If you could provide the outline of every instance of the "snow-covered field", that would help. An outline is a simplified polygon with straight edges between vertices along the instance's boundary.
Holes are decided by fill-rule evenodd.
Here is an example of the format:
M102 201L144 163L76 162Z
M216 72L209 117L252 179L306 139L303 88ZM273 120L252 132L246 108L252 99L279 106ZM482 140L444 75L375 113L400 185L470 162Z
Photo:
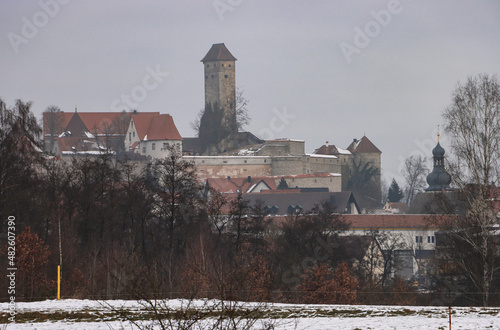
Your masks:
M339 305L265 304L267 305L238 303L243 308L250 308L258 306L269 314L285 316L287 318L274 320L275 329L449 329L448 307L410 307L388 306ZM113 317L106 316L117 310L126 311L137 316L145 311L144 306L135 301L117 300L100 301L67 299L69 300L48 300L39 302L21 303L16 304L16 323L7 322L0 325L0 329L138 329L126 320L120 320L116 313ZM500 329L500 308L460 307L454 307L452 317L452 329ZM181 300L169 300L169 308L178 309L186 302ZM0 303L0 309L3 318L11 316L5 313L9 310L9 303ZM32 315L47 315L54 315L50 321L38 321ZM270 321L263 319L254 324L254 329L261 329L263 323ZM194 303L201 308L208 305L206 301L200 300Z

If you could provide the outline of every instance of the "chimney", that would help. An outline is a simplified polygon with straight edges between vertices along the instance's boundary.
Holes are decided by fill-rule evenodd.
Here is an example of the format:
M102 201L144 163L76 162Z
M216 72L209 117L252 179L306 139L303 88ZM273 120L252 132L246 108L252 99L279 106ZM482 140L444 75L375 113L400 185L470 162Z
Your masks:
M250 184L251 181L251 176L247 176L249 177L247 179Z
M328 148L329 145L329 141L326 141L326 147Z

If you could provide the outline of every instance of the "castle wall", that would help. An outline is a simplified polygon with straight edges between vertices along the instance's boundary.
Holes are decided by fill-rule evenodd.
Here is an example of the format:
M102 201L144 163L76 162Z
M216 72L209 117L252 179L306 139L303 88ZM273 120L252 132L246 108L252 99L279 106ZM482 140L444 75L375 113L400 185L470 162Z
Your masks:
M309 161L309 173L341 173L342 169L341 161L337 156L319 155L313 154L308 156L309 158L308 163Z
M296 140L284 139L282 140L276 140L266 141L265 145L256 153L260 156L268 155L266 156L275 156L298 155L305 155L305 141L301 140Z
M224 178L229 176L233 177L260 176L271 176L272 161L270 157L248 156L184 156L183 159L187 161L193 162L197 169L199 177L204 178Z
M305 158L309 158L306 156L278 156L272 158L272 174L270 174L274 176L283 175L292 175L305 174L309 173L309 165Z
M294 187L303 188L328 188L330 192L341 192L341 177L339 173L338 175L334 175L325 177L321 176L313 177L288 177L284 178L289 188L296 188ZM281 177L275 179L277 185L278 185Z

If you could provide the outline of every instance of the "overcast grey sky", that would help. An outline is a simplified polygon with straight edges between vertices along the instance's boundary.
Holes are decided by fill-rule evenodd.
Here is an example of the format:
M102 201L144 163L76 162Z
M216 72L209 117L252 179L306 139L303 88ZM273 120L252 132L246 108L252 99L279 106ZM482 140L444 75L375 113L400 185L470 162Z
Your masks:
M383 175L387 180L398 175L403 159L412 154L422 153L429 154L434 145L437 125L441 123L441 112L449 104L451 92L458 82L478 73L498 74L500 70L500 1L377 1L324 1L186 0L182 1L80 0L42 0L36 1L2 0L0 4L0 97L10 106L17 99L33 101L33 109L39 118L48 105L57 105L64 111L73 111L76 105L79 111L112 111L118 107L127 107L121 95L129 95L129 103L136 103L138 111L158 111L171 114L182 136L194 136L190 123L204 105L203 67L200 61L213 43L223 42L237 59L236 68L237 87L243 88L252 122L246 129L267 139L284 137L306 140L306 151L311 152L326 141L344 148L354 139L365 135L382 150Z

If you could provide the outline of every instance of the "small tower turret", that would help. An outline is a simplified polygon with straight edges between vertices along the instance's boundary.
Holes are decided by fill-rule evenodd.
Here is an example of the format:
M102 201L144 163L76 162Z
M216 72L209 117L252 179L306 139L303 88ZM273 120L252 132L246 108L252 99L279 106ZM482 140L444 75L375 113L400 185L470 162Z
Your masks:
M438 142L435 148L432 150L434 163L432 172L427 176L427 182L430 186L424 190L427 191L452 191L453 189L449 187L451 181L451 177L446 171L444 167L444 159L445 149L440 146L439 139L439 133L438 136Z

